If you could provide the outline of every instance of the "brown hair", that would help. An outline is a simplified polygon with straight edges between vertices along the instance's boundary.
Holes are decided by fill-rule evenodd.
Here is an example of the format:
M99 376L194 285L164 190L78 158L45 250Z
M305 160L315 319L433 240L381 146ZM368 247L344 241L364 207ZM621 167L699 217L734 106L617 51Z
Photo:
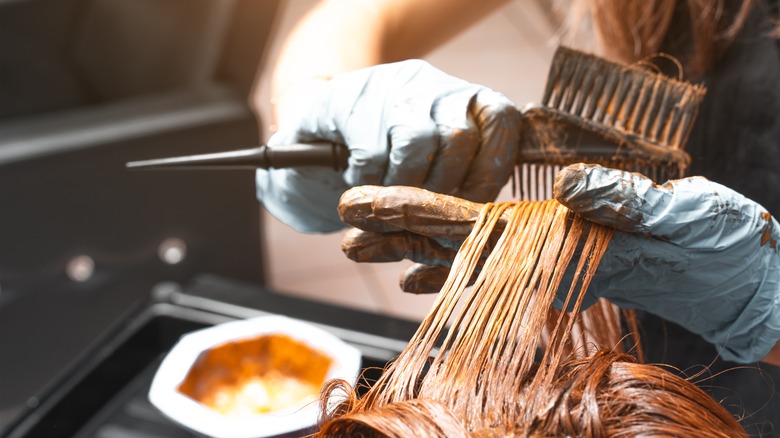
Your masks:
M673 437L715 437L732 438L746 435L736 421L712 398L688 381L657 366L637 363L633 356L603 350L593 356L563 362L556 372L554 383L536 396L548 408L530 412L523 424L502 424L478 430L468 430L445 404L434 400L417 398L388 404L366 411L356 411L347 415L349 408L326 423L319 432L321 436L459 437L506 436L548 437L568 436L611 437L660 436ZM325 388L325 392L351 391L344 381L333 381ZM354 406L358 401L352 399L343 406Z
M460 249L447 280L431 310L404 351L387 369L362 398L345 382L329 382L321 395L322 422L319 436L557 436L632 436L639 435L737 437L746 433L727 411L693 384L657 366L638 363L634 357L623 352L616 308L604 301L581 312L584 295L611 238L612 230L583 221L555 200L546 201L487 204L473 230ZM472 289L466 287L501 217L508 214L506 226L490 252ZM568 290L562 307L570 312L552 312L551 305L560 290ZM535 360L538 346L544 347L541 359Z
M581 25L584 13L592 18L595 34L606 56L623 63L629 64L658 55L664 48L671 29L681 34L675 37L685 38L687 47L682 50L686 53L675 53L674 56L683 58L686 72L700 74L707 72L734 40L744 24L755 0L729 1L725 0L579 0L577 7L571 9L576 13L569 17L569 28L573 30Z

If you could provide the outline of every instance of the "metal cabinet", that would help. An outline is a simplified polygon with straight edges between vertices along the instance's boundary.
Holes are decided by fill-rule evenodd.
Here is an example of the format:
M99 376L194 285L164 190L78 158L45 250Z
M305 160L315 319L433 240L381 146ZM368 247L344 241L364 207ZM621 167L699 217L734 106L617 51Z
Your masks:
M186 282L197 273L212 273L263 284L263 244L260 206L255 199L253 172L127 172L125 161L254 146L259 138L258 122L246 102L256 69L261 65L278 6L278 1L230 0L23 0L0 3L0 252L0 425L24 403L36 403L33 395L113 323L145 302L153 285L165 281Z

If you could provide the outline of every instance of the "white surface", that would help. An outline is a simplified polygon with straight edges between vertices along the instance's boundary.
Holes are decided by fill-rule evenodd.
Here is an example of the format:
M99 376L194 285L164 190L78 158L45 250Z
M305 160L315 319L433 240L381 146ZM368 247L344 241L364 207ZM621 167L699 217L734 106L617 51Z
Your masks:
M325 331L302 321L280 316L264 316L221 324L185 335L166 356L154 377L149 394L150 402L167 416L184 426L199 433L216 438L252 438L267 437L300 430L316 424L318 416L318 403L310 403L300 408L274 412L248 417L228 417L218 413L182 394L177 389L200 354L211 347L239 339L250 338L264 334L284 334L330 356L334 361L325 379L343 379L354 384L361 370L361 356L358 350Z

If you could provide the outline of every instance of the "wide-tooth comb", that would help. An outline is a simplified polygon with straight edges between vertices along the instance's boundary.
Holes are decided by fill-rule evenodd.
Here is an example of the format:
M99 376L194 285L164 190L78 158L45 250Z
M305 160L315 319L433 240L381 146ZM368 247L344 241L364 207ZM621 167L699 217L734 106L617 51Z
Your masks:
M559 46L552 61L541 106L533 103L523 108L521 145L515 185L519 186L521 199L547 199L552 197L553 182L556 174L563 166L581 162L597 164L642 173L658 182L683 176L691 159L684 148L697 115L699 106L706 91L703 86L673 79L637 65L626 66L568 48Z

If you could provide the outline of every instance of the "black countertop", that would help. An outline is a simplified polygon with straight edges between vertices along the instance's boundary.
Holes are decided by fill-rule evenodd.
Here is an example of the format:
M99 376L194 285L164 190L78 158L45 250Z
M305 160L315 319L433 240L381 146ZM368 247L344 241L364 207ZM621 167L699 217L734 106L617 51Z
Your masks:
M127 318L117 322L114 328L105 334L94 348L84 354L67 369L0 433L3 437L104 437L111 436L134 437L193 437L197 435L174 424L151 406L146 397L151 380L161 360L181 336L189 332L227 321L271 314L278 314L301 319L319 326L359 349L363 356L364 381L371 382L381 374L381 369L402 350L418 326L417 322L312 301L278 293L262 287L215 276L203 275L184 287L163 284L154 289L150 302Z

